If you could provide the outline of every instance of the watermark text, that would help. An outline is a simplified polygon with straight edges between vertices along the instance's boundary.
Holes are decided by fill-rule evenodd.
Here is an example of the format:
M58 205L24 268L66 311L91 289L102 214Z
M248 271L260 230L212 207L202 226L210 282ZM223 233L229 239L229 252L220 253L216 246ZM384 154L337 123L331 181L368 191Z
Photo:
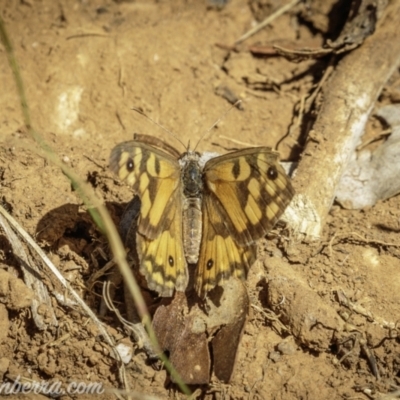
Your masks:
M22 378L18 375L13 382L6 382L0 383L0 395L23 394L32 394L30 393L41 394L51 396L59 396L67 394L73 395L90 394L103 394L105 390L102 383L98 382L81 382L73 381L68 384L64 384L59 381L28 381Z

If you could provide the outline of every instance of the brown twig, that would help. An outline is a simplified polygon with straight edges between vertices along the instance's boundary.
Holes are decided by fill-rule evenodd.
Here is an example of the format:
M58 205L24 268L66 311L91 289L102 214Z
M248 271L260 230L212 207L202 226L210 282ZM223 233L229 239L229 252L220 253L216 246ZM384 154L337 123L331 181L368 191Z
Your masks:
M243 42L244 41L265 27L278 17L280 16L295 6L301 0L292 0L291 2L287 4L280 8L272 14L270 15L259 24L247 32L238 39L237 39L235 43L236 45Z

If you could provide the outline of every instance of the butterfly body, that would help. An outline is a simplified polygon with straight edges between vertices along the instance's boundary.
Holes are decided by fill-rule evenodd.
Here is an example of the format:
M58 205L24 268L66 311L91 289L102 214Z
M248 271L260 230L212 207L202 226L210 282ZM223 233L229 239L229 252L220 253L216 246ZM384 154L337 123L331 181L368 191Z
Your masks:
M202 223L201 198L185 198L183 202L183 238L184 252L188 263L193 264L197 263L200 249L202 230Z
M137 140L121 143L112 150L109 167L130 185L141 199L141 206L137 232L137 249L140 262L140 271L146 278L149 288L156 291L162 296L172 296L174 289L184 292L188 283L187 264L196 264L195 287L200 297L231 276L244 279L251 264L255 261L256 251L255 242L266 234L275 224L293 196L294 192L289 179L278 162L278 154L267 147L251 148L237 151L205 161L198 153L190 151L180 155L168 144L140 134Z
M178 160L181 168L182 211L182 223L183 243L185 256L188 263L193 264L197 263L200 249L202 230L202 196L204 188L202 173L202 168L199 163L200 157L198 153L191 152L187 152Z

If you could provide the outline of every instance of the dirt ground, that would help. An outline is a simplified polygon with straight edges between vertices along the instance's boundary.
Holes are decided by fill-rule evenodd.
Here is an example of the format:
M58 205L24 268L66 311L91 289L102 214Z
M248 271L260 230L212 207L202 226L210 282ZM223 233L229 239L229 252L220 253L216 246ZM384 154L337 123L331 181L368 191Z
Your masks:
M307 17L295 7L232 52L231 45L258 21L282 5L282 1L257 1L232 0L225 6L197 0L125 1L98 0L66 1L43 0L1 1L0 11L13 44L26 89L33 125L62 160L90 183L117 223L127 202L132 198L132 190L115 178L108 168L109 153L117 143L131 139L134 133L144 133L159 137L182 151L186 149L166 132L132 110L135 106L178 136L183 143L196 143L206 130L230 108L230 99L243 98L242 109L234 108L199 146L199 150L223 153L236 148L278 145L282 160L299 161L306 123L294 130L294 110L319 81L330 59L326 57L294 63L276 55L253 55L248 49L251 44L271 49L271 42L315 48L334 36L346 13L332 2ZM260 243L259 256L246 282L251 304L248 320L239 347L234 375L228 385L215 380L200 389L199 399L353 399L376 398L400 388L400 357L397 324L400 314L400 251L397 238L400 228L400 197L393 197L365 210L345 210L334 202L319 242L309 244L290 239L288 230ZM36 152L24 125L18 98L4 47L0 45L0 179L2 204L35 240L97 314L104 276L87 290L94 273L109 261L106 242L62 171ZM121 387L115 363L87 316L52 300L59 326L38 330L22 300L29 296L21 283L10 278L14 270L21 277L18 260L13 255L6 234L0 234L0 272L7 272L0 283L0 368L0 384L20 376L38 382L100 382L108 389ZM103 319L114 339L134 346L134 357L127 367L128 382L139 398L185 398L163 368L155 369L146 356L126 334L110 312ZM399 91L398 69L384 90ZM372 136L383 128L372 116L368 126ZM90 398L89 394L60 396L60 398ZM286 298L292 307L290 311L279 308ZM109 391L98 398L116 398ZM46 398L32 393L29 398ZM9 398L25 398L22 394ZM106 251L105 259L99 249Z

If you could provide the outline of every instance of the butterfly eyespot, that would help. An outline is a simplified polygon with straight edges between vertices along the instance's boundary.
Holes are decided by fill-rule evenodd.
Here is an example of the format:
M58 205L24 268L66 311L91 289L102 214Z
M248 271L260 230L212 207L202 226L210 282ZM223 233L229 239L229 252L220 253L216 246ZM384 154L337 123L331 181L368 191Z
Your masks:
M214 263L215 262L211 259L209 259L207 263L207 269L209 270L213 267Z
M169 256L168 260L170 268L171 267L175 266L174 265L174 258L171 256Z
M132 159L133 158L129 158L126 163L126 167L129 172L132 172L134 169L134 163Z
M278 177L278 173L276 167L272 166L268 168L267 175L269 179L274 180Z

